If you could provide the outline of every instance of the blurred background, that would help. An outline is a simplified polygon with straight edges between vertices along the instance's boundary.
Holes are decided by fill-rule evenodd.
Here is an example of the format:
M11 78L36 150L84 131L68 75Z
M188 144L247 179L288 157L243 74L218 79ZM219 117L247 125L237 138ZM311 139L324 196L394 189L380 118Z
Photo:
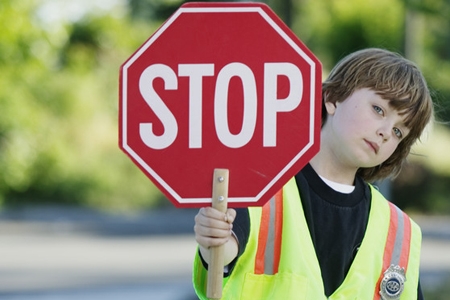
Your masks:
M0 296L4 299L118 299L195 299L190 284L190 266L195 247L192 231L194 211L175 209L135 165L118 149L118 79L120 66L185 1L175 0L0 0L0 172ZM350 52L367 47L381 47L398 52L417 63L427 78L436 106L436 120L413 151L401 174L393 181L381 183L387 197L409 213L422 226L424 234L422 285L427 299L448 299L450 292L450 126L450 0L266 0L269 5L322 62L325 76L338 60Z

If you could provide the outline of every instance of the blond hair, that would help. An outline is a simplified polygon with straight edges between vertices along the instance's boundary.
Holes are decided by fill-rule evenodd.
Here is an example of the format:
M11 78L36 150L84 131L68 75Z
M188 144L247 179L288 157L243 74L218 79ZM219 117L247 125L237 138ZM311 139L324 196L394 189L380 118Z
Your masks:
M415 64L399 55L384 49L370 48L352 53L338 62L322 85L323 94L322 99L324 107L325 101L334 103L343 101L360 88L370 88L383 98L389 101L389 105L405 116L405 124L410 130L409 134L401 141L394 152L386 161L379 165L371 168L359 168L358 173L367 181L373 181L398 175L405 160L410 151L411 147L420 137L422 132L433 116L433 104L427 84L421 72ZM322 124L326 123L327 113L323 107L322 116Z

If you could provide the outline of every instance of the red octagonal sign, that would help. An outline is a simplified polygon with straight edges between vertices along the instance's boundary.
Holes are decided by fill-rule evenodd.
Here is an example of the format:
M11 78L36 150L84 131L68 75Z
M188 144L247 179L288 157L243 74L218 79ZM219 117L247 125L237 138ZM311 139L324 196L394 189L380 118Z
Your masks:
M121 148L177 207L198 207L211 203L213 170L217 168L229 169L228 205L233 207L260 206L266 202L318 152L321 114L321 64L317 59L275 14L266 5L259 3L188 3L179 8L121 67L120 82L119 143Z

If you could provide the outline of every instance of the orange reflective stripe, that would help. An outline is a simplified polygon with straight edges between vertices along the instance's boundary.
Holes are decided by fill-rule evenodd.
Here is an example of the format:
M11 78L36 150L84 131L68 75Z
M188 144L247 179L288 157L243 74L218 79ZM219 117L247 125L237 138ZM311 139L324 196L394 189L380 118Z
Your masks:
M407 269L410 249L411 231L411 222L408 216L404 213L396 206L388 201L390 209L390 222L383 260L383 266L378 280L375 289L374 299L376 300L380 299L380 283L384 276L384 272L392 265L397 265L405 269L405 274Z
M283 201L282 190L280 190L271 200L262 207L262 211L259 234L257 251L255 261L255 274L265 274L272 275L278 272L281 251L283 212Z
M390 266L393 253L396 239L398 223L398 216L397 211L393 206L391 203L389 203L390 207L390 223L387 241L385 247L384 257L383 262L383 270L385 270Z
M264 268L265 250L267 242L269 226L270 212L270 204L271 200L262 207L262 211L260 227L258 241L258 247L256 256L255 261L255 274L264 274Z
M402 212L406 221L404 224L404 232L405 232L403 240L403 247L401 253L402 253L399 264L400 266L404 266L405 270L405 274L406 273L408 265L411 242L411 221L408 216L404 213Z

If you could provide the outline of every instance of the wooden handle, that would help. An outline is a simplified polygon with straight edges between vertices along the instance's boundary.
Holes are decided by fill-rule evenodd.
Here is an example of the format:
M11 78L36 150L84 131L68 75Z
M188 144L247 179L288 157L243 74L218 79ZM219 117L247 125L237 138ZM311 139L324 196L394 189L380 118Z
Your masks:
M210 299L221 299L222 295L223 272L224 262L224 245L215 247L210 248L211 254L210 262L208 268L207 297ZM220 211L225 213L227 210L229 172L228 169L215 169L214 171L212 193L212 207Z

